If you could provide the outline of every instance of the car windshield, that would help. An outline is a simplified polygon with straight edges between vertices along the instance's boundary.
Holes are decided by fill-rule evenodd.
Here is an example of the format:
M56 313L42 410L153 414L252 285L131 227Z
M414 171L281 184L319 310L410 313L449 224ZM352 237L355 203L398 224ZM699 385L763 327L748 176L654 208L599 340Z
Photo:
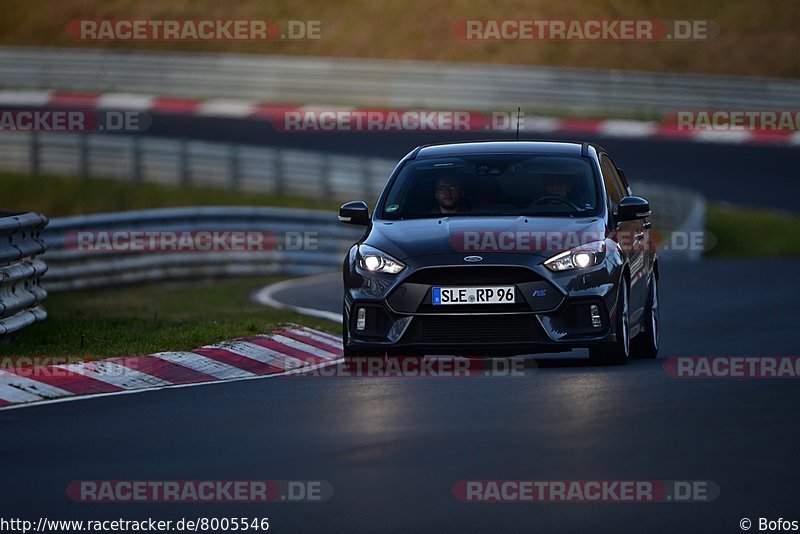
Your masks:
M589 160L581 157L549 156L522 154L493 154L419 159L407 162L387 193L381 214L382 219L432 218L450 216L515 215L546 216L596 216L598 199L595 174Z

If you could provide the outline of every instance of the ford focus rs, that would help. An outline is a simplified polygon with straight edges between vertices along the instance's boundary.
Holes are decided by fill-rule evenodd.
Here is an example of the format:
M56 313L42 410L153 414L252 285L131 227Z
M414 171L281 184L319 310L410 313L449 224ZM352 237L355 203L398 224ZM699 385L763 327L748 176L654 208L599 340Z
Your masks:
M658 263L650 235L650 207L646 200L634 195L624 175L603 148L587 143L521 141L485 141L420 146L401 160L382 191L372 216L362 200L342 205L338 219L345 223L365 226L365 232L344 258L343 336L346 359L375 356L442 354L488 357L567 351L586 347L595 363L626 363L630 357L655 358L659 345Z

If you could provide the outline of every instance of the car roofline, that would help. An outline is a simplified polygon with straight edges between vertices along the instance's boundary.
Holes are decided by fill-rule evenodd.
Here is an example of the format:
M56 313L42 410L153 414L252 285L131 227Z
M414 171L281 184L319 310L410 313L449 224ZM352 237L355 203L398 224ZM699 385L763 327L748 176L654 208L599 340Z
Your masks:
M416 159L417 155L424 149L428 148L452 146L467 144L502 143L541 143L570 145L581 145L581 156L587 157L589 147L593 148L597 153L606 152L604 148L599 145L585 141L563 140L533 139L478 139L476 140L467 140L449 141L419 145L408 154L405 159ZM482 152L476 152L472 154L479 154Z

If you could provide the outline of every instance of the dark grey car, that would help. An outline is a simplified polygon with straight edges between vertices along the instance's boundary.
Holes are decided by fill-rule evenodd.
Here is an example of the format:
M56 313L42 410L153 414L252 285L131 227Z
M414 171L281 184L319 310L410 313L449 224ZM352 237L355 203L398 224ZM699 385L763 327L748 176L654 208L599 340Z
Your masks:
M340 221L367 227L344 261L343 333L346 359L370 356L444 354L486 357L565 351L585 347L597 363L626 363L631 356L651 358L657 355L659 335L658 294L658 263L649 231L650 208L647 200L634 196L623 174L602 148L585 142L489 141L420 146L403 158L387 182L371 217L364 201L349 202L340 208Z

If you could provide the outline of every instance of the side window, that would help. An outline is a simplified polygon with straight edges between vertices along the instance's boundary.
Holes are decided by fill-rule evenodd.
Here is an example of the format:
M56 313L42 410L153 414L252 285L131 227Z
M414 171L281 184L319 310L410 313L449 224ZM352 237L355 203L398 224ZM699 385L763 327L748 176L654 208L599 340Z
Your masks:
M601 165L605 187L610 200L615 206L626 195L622 185L621 180L617 174L612 162L607 156L601 156Z
M613 174L618 180L621 186L623 192L623 196L627 196L632 193L630 193L630 188L626 178L624 176L618 169L611 158L607 156L604 157L608 160L613 170Z

